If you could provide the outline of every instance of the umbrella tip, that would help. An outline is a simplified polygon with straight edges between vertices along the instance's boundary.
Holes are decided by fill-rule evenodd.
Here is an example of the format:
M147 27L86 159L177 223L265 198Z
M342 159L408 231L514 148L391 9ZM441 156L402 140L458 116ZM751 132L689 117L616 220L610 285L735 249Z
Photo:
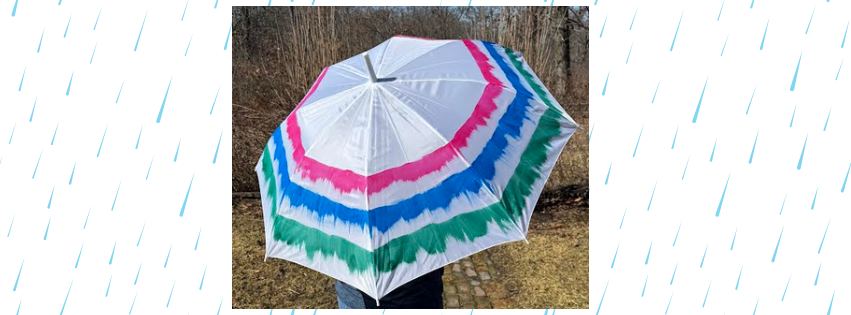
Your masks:
M370 76L370 81L373 83L377 82L377 78L372 64L368 54L368 52L364 52L362 55L368 71Z

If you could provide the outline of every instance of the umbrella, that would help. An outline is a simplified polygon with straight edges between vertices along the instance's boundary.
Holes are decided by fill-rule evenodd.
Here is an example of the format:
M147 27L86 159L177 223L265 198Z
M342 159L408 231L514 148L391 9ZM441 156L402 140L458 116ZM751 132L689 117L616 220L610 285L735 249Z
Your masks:
M408 281L472 254L506 242L525 240L534 207L557 158L577 126L524 61L522 54L489 42L474 40L435 40L396 36L365 52L324 69L304 98L270 137L256 167L262 199L266 237L266 257L285 259L323 273L354 286L377 300Z

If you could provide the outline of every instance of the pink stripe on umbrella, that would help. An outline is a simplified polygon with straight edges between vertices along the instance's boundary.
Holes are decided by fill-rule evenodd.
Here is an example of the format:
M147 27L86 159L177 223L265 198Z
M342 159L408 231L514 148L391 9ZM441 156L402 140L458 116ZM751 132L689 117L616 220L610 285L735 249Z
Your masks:
M297 111L302 105L314 92L322 80L328 68L323 71L312 88L286 121L288 136L294 147L292 154L293 160L298 164L297 168L303 177L312 181L327 180L337 189L343 193L348 193L355 190L363 193L368 185L370 195L381 191L397 181L415 181L442 168L455 157L462 158L460 150L468 145L468 140L474 131L485 124L497 107L494 101L503 90L504 85L496 78L492 72L494 68L488 61L488 57L470 40L463 40L488 84L487 84L479 101L468 119L459 129L450 142L417 160L367 176L360 175L350 170L339 169L322 163L305 155L305 151L302 143Z

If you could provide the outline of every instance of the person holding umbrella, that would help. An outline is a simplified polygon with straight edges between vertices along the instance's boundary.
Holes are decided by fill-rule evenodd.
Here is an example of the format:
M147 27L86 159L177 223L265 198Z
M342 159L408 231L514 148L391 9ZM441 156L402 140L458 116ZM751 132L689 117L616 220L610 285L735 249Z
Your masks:
M476 40L436 40L395 36L360 56L356 56L324 69L304 99L274 132L256 166L262 196L266 234L266 257L282 258L326 274L338 280L336 287L340 308L442 308L442 280L443 266L496 245L525 239L534 207L555 162L577 125L543 85L519 53L495 44Z

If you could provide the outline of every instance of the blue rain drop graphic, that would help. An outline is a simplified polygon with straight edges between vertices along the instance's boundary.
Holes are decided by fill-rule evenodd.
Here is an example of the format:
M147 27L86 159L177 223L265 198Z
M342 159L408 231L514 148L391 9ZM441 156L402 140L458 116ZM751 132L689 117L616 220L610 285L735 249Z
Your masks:
M182 140L179 140L179 141L173 161L176 162L176 160L177 160L180 147L180 144Z
M773 255L771 261L771 262L775 262L776 256L779 249L779 245L782 238L783 228L781 230L780 236L778 237L778 241Z
M610 174L611 172L612 162L610 162L610 166L608 170L606 179L604 184L607 185L609 180Z
M705 306L706 302L708 298L708 294L710 289L711 289L711 280L710 282L706 292L704 301L702 307L703 309Z
M724 198L726 194L726 190L728 186L729 182L730 174L728 174L728 178L720 200L719 203L715 216L718 217L720 214L721 209L723 204Z
M805 32L805 35L808 34L808 31L810 27L814 13L816 8L814 7L812 14L811 12L811 17L808 23L808 25Z
M223 50L227 50L228 42L230 37L230 33L232 28L232 23L231 26L229 28L228 35L227 35L225 44Z
M806 147L806 145L808 138L808 134L807 136L805 139L805 140L801 153L797 166L798 171L799 170L801 169L805 151Z
M120 190L121 184L121 182L120 182L116 191L115 198L114 196L114 201L113 203L110 211L114 211L114 208L117 201L117 197Z
M654 185L654 188L649 201L648 206L646 211L649 211L652 204L653 197L655 196L655 191L658 183L658 179Z
M141 128L140 126L140 131L138 136L137 138L137 142L135 148L135 149L139 149L138 148L140 141L141 136L143 129L143 125Z
M114 246L110 257L109 264L110 265L112 264L114 256L116 245L117 247L117 240L114 244Z
M823 238L820 244L817 254L820 254L821 251L823 246L824 241L826 237L826 234L829 228L830 223L830 219L824 233Z
M815 205L818 192L818 186L815 192L815 193L811 207L811 210L814 210L814 207Z
M629 58L631 55L631 51L633 47L634 43L633 41L633 44L631 44L629 52L627 57L626 60L625 64L628 64Z
M599 315L600 310L606 293L608 284L608 280L605 289L604 287L604 291L597 309L596 315Z
M826 131L827 126L829 121L830 115L832 111L832 106L827 116L826 121L824 126L823 131Z
M666 309L665 314L667 314L670 307L670 304L672 300L673 294L672 292L670 299L669 297L669 303L667 305Z
M20 82L18 91L21 91L23 81L25 76L26 68L26 66L23 72L22 77Z
M146 20L147 12L147 10L144 19L143 17L143 22L140 28L140 30L136 43L134 47L134 51L136 51L138 47L138 46L141 36L144 26Z
M821 263L820 263L817 273L814 283L814 286L817 286L818 281L820 273Z
M619 248L619 243L616 249L616 253L615 251L614 257L612 261L611 267L609 268L613 268L614 264L616 260L617 255Z
M122 81L122 85L121 86L115 102L117 104L119 100L121 92L123 89L124 81Z
M672 277L670 281L669 285L673 285L672 284L674 280L675 276L678 266L678 261L677 264L676 263L675 268L672 274Z
M78 254L78 257L75 264L74 268L76 269L78 267L81 256L82 251L84 246L84 244L82 244L80 250Z
M787 279L787 284L784 290L784 291L783 295L781 299L781 302L785 300L785 296L788 290L788 287L791 280L791 273L788 280Z
M187 190L187 193L179 215L181 217L183 217L185 209L188 199L189 194L191 190L191 186L193 181L194 181L194 173L193 176L190 182L189 187Z
M641 136L643 134L643 130L644 124L643 124L639 135L637 140L633 155L632 157L634 158L637 152L637 149L640 142Z
M103 143L105 139L105 135L108 129L108 124L107 124L104 131L102 138L102 140L99 147L96 157L99 157L102 147Z
M637 15L638 6L635 11L634 16L630 25L629 31L630 29L631 31L634 24L635 18Z
M200 238L201 230L201 228L199 228L199 232L197 237L196 239L196 243L194 249L195 250L197 250Z
M792 118L791 118L789 127L791 128L792 127L794 122L794 118L796 113L797 103L793 109L793 113Z
M741 276L743 268L743 267L744 266L740 267L740 271L739 275L737 279L737 284L736 282L735 290L738 290L739 284L740 284Z
M71 16L69 16L69 19L67 24L66 27L65 33L64 33L63 37L64 39L67 35L68 29L70 25Z
M63 303L62 310L61 308L60 315L61 315L64 313L64 309L67 303L68 298L70 294L71 289L73 284L73 279L70 286L69 284L69 289L67 294L66 295L65 301Z
M72 70L72 75L69 81L68 88L67 86L66 94L64 95L68 96L70 92L70 88L72 83L74 73Z
M102 11L102 6L101 9L100 9L94 25L93 30L96 30L96 27L99 20L100 15Z
M22 270L23 265L25 261L26 260L22 260L21 266L20 266L18 275L17 275L14 287L13 288L13 292L16 291L20 278L20 277Z
M171 81L172 83L173 75L170 79L161 107L156 121L158 123L160 123L162 116L162 115L167 98L170 87Z
M187 46L184 56L187 56L189 47L190 47L191 43L191 42L193 35L191 35L190 37L189 44L188 42Z
M219 89L218 89L215 97L214 100L213 104L211 108L210 115L211 115L214 109L218 94L219 94L220 88L219 86Z
M678 31L681 24L683 13L684 15L684 11L683 11L679 20L678 24L674 37L672 41L672 44L669 51L671 51L673 50L677 35L678 35Z
M705 92L706 86L708 83L708 76L706 80L701 94L693 119L692 123L696 123L702 102L703 97Z
M172 249L173 243L172 246L171 244L168 252L167 257L164 264L164 268L167 268L167 264L170 257L170 253Z
M215 164L217 159L217 155L219 150L221 140L223 132L223 129L220 133L220 137L217 144L216 150L214 155L213 164Z
M645 262L645 265L647 265L649 261L649 257L652 249L652 241L649 247Z
M205 278L206 271L207 267L205 266L204 272L202 276L201 282L199 288L199 290L202 290L204 278Z
M730 250L732 251L734 247L735 241L737 234L737 227L734 233L734 235L731 245Z
M136 246L138 247L140 243L142 236L143 235L146 224L146 221L143 225L143 229L142 227L139 237L137 241L137 245Z
M679 226L673 242L672 247L675 247L677 239L678 239L678 235L681 229L682 224L682 220Z
M800 65L802 57L802 52L800 56L799 55L799 60L797 64L795 72L793 78L790 88L790 91L794 91L796 86L797 78L800 67Z
M680 126L677 126L677 129L676 129L674 138L672 144L671 149L674 149L676 141L676 138L678 134L678 127Z
M770 21L770 18L766 24L766 25L763 38L762 37L762 41L760 45L760 50L763 50L765 40L767 33L768 26Z
M185 16L186 10L188 7L188 3L189 1L187 0L184 11L181 18L181 21L183 21Z
M69 182L68 184L71 185L73 180L74 173L75 171L76 163L75 161L73 168L72 167L72 172L70 177Z
M142 264L140 261L140 264L138 268L136 277L134 281L134 285L136 285L138 280L141 269Z
M657 87L654 93L653 100L652 98L651 104L655 103L655 99L657 95L658 91L661 81L661 79L660 79L657 84Z
M755 150L758 138L759 132L759 130L756 135L755 140L753 145L751 154L749 159L748 164L750 164L752 163Z
M170 303L170 301L172 297L174 288L176 284L176 278L174 282L169 296L166 307L168 308Z
M752 102L755 94L756 86L755 87L753 93L752 91L752 96L750 100L746 111L746 116L749 112L749 110L751 107Z

